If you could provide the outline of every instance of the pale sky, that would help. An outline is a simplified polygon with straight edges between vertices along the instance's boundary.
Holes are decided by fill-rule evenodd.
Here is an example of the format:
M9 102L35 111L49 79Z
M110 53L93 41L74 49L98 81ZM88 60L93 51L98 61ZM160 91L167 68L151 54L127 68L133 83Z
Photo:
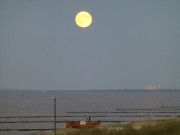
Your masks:
M160 84L162 88L180 88L180 0L0 0L0 89L47 89L52 90L57 89L68 90L77 89L75 90L98 89L136 89L143 88L148 85L156 85ZM87 11L92 15L93 21L91 26L87 28L81 28L76 25L74 21L76 14L81 11Z

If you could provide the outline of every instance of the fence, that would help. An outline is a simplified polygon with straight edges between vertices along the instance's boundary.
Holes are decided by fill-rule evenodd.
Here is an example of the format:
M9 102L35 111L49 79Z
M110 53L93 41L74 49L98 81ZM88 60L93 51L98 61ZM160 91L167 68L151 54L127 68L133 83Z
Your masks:
M67 119L76 122L81 120L82 118L91 117L91 120L95 121L97 120L101 120L102 124L106 124L110 123L112 124L127 123L132 121L141 119L143 120L167 118L179 118L180 116L180 108L175 108L163 107L159 109L116 109L115 111L107 112L109 111L105 111L99 112L101 111L83 112L76 112L78 111L70 112L66 112L66 115L60 115L56 116L57 118L56 123L65 123L65 119ZM4 126L0 128L0 131L37 131L50 130L54 130L53 125L54 119L53 121L54 116L6 116L4 117L0 117L0 124L6 124L9 126ZM28 127L29 128L22 126L21 128L14 126L17 128L12 128L14 124L33 124L31 123L41 124L48 123L53 126L49 128L49 126L39 127L34 128Z

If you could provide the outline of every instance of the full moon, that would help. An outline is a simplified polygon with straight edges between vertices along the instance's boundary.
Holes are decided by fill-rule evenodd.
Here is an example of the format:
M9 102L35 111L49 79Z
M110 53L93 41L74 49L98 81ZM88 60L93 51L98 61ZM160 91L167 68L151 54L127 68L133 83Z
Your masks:
M82 11L80 12L76 15L75 20L76 24L80 27L85 28L90 26L92 22L92 16L90 15L91 14L85 11Z

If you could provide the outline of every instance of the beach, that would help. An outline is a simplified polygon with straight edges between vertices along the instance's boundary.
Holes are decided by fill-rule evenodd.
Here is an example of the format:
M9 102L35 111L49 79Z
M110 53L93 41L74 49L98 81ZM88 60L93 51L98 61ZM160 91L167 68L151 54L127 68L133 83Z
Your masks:
M63 128L57 129L56 134L59 135L72 135L70 134L74 135L76 131L77 132L82 132L80 131L84 132L84 130L86 130L90 132L92 131L90 130L101 130L103 132L105 130L116 131L120 131L127 130L127 127L132 129L133 130L141 130L143 128L147 128L151 129L153 127L157 127L155 126L159 127L159 125L166 125L165 127L167 128L175 123L176 124L180 124L180 119L160 119L158 120L144 120L134 121L128 124L112 125L110 125L100 126L96 128L86 129L79 129L67 128ZM54 135L54 131L53 131L49 133L44 132L33 134L34 135ZM180 131L180 127L179 130L177 131Z

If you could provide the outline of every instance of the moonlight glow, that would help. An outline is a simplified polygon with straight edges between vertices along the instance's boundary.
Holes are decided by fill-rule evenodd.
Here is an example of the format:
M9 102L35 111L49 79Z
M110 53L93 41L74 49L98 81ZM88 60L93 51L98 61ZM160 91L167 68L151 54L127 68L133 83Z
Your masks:
M76 15L75 20L76 24L80 27L85 28L90 26L92 22L92 16L87 12L85 11L81 11L83 12L80 12Z

